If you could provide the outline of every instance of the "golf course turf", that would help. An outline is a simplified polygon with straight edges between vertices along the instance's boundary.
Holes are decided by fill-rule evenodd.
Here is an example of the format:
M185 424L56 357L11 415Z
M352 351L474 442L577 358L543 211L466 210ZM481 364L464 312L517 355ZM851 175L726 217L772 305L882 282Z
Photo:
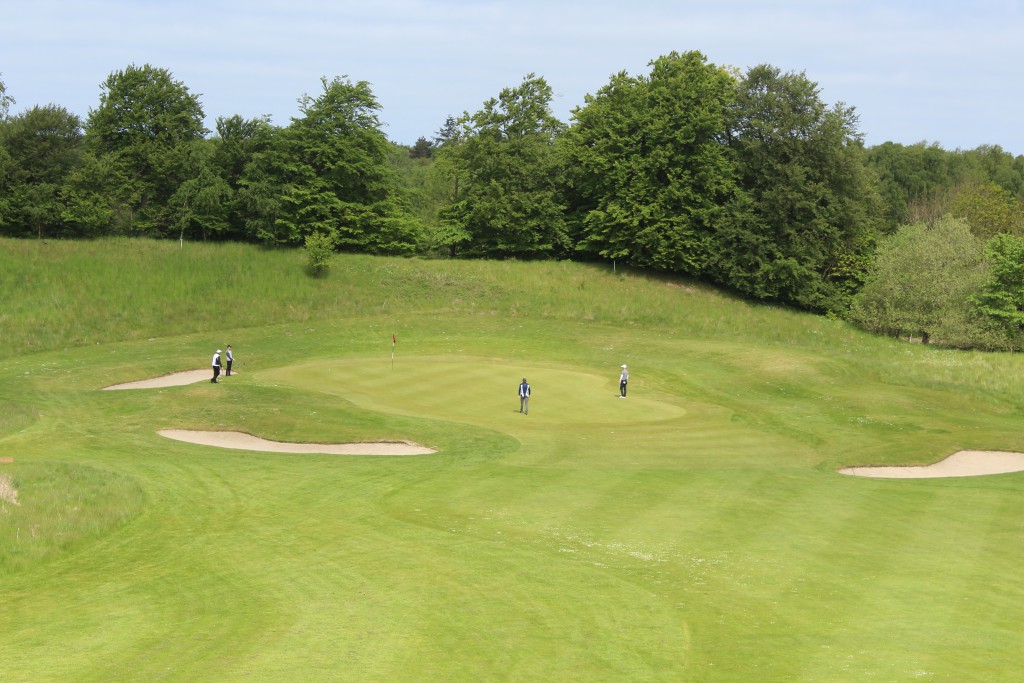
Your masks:
M902 480L843 476L844 466L927 466L961 450L1024 452L1018 356L956 352L864 335L835 320L743 303L703 287L574 264L441 262L338 256L327 279L306 281L288 254L238 247L249 266L230 265L223 248L193 245L176 283L138 305L132 278L166 268L176 252L157 244L117 271L127 282L93 311L49 279L12 271L3 292L28 298L5 319L12 344L0 361L0 461L0 480L17 493L0 498L0 679L7 681L1014 681L1024 669L1024 474ZM410 442L436 451L408 458L216 448L162 437L166 429L247 434L274 442L312 444ZM263 311L190 310L189 293L260 280L241 268L259 267L282 304ZM238 374L220 381L113 392L103 388L199 367L228 342L234 346ZM520 415L516 387L525 376L533 387L529 415ZM89 245L92 263L121 258L112 245ZM49 257L66 272L79 267L70 248ZM631 371L628 399L617 399L620 364ZM76 287L85 298L101 286L82 272ZM171 322L133 313L161 308ZM47 329L53 342L34 338L28 329ZM58 309L37 320L48 300Z

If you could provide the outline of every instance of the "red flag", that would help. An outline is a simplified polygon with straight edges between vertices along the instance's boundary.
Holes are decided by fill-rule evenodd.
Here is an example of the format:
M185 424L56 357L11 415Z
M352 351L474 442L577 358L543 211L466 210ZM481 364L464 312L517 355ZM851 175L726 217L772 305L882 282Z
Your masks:
M396 339L396 335L393 333L392 337L393 341L393 346L395 345L397 341Z

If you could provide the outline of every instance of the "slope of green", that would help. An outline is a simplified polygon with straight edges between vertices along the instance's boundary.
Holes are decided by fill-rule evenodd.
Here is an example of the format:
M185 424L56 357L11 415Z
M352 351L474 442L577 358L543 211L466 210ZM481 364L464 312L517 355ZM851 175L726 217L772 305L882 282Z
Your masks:
M868 480L835 474L843 464L926 464L961 449L1024 450L1018 357L950 352L864 336L837 322L739 302L701 287L574 264L441 262L338 256L326 280L306 280L296 254L233 245L185 246L113 241L82 244L0 242L5 349L0 368L0 454L0 473L17 485L17 503L0 500L0 655L3 681L337 681L628 680L663 681L1014 681L1022 670L1024 474L937 480ZM414 440L440 449L436 455L401 457L274 454L209 448L161 438L161 428L238 430L281 441ZM223 381L151 390L99 391L109 384L208 365L213 350L229 342L236 349L238 375ZM519 414L515 387L524 375L534 387L530 416ZM619 364L632 369L629 399L616 399Z

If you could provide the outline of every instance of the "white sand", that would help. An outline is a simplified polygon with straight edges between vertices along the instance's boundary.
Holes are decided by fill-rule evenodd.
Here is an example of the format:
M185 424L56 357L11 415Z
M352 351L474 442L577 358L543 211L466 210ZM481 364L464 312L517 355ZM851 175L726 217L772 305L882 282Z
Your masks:
M1024 471L1024 453L992 451L960 451L939 462L925 466L852 467L840 469L840 473L855 476L883 478L929 478L977 476L1008 473Z
M231 431L201 431L168 429L157 432L162 436L195 444L235 449L285 453L314 453L348 455L379 455L398 456L431 454L437 451L411 442L374 442L331 444L275 442L244 433ZM160 388L184 385L211 380L213 369L199 369L172 373L158 377L109 386L103 389L110 390Z
M380 455L399 456L433 454L436 450L410 442L372 442L331 444L279 442L267 440L246 433L231 431L201 431L170 429L158 430L161 436L190 443L224 448L285 453L355 455Z
M105 390L139 389L158 388L186 385L203 381L210 381L213 375L212 368L207 369L183 371L152 378L104 387Z

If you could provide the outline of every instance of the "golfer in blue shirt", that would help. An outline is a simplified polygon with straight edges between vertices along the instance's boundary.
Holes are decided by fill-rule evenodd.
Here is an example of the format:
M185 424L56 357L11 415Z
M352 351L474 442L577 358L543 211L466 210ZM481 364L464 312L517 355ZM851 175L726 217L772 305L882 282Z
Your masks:
M520 408L520 413L528 414L528 405L531 392L531 388L525 376L519 386Z

